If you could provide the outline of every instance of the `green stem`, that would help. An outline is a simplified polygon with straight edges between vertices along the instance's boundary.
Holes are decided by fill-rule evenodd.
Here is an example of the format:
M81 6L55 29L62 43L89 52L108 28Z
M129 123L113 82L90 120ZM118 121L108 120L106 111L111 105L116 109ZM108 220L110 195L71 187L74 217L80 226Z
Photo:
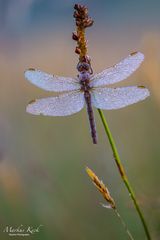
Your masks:
M124 170L124 168L121 162L121 160L117 150L116 145L110 130L106 120L102 111L103 110L98 109L99 114L103 124L104 128L109 140L109 142L111 146L113 153L114 158L120 174L123 181L129 193L129 194L133 201L134 205L142 223L145 232L148 240L151 240L151 237L146 223L142 212L140 208L136 199L136 197L132 188L130 184L127 176Z

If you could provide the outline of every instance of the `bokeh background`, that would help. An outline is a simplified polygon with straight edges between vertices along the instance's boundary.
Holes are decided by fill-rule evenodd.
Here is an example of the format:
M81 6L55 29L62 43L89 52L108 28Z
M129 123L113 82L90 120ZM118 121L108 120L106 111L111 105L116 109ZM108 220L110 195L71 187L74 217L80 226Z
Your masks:
M31 0L0 0L0 239L6 240L11 238L3 231L6 226L18 227L19 225L36 227L42 224L40 231L27 239L65 240L128 239L122 226L112 210L104 209L99 203L104 201L93 185L85 172L86 165L92 168L108 187L117 204L119 211L130 229L136 240L145 239L144 231L132 203L117 171L109 144L104 132L102 124L96 110L95 111L99 141L97 146L93 146L90 135L86 110L72 116L63 118L35 116L30 115L25 112L26 105L32 99L52 95L32 85L24 79L23 71L29 67L39 68L47 72L67 76L76 76L77 55L74 53L75 45L71 38L71 34L75 27L73 19L73 6L77 1ZM146 0L136 1L116 0L78 1L87 5L95 22L94 26L88 30L89 50L94 71L97 72L116 63L133 51L138 50L145 54L145 60L137 72L128 79L117 85L146 85L150 90L151 96L145 101L117 111L105 111L105 115L115 138L120 155L147 221L153 239L160 239L160 190L159 186L160 178L159 170L160 166L160 30L160 0Z

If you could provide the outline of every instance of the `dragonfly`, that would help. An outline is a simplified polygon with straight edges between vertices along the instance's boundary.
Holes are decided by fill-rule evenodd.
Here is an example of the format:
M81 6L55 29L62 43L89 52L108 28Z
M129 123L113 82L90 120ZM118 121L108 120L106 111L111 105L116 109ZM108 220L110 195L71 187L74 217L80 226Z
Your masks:
M25 71L25 78L33 84L42 89L52 92L58 92L60 93L56 96L33 100L27 105L26 111L31 114L37 115L52 116L64 116L71 115L80 111L86 104L90 126L92 139L94 144L98 143L97 142L97 138L96 127L94 117L93 107L100 109L104 109L108 110L119 109L138 102L143 100L150 95L149 90L143 86L110 87L107 86L121 81L125 79L133 73L140 65L144 59L144 55L139 52L133 52L127 57L121 61L117 64L111 67L106 69L99 73L93 74L90 63L84 62L78 62L77 69L79 73L76 78L58 76L46 73L40 70L31 68Z

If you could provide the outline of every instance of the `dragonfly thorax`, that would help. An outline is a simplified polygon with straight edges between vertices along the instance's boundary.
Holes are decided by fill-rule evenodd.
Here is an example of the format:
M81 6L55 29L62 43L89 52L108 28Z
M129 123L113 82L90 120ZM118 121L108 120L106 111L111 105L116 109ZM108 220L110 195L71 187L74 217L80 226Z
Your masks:
M80 72L79 75L79 81L81 86L81 90L84 91L89 91L90 89L90 83L89 85L90 81L90 73L86 72Z

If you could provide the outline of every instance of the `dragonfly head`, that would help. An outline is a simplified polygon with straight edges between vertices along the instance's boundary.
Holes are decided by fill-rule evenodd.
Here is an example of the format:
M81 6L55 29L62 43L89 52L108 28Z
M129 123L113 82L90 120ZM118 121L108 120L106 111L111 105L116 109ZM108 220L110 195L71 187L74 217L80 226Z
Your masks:
M79 62L77 65L77 70L80 72L88 72L90 69L90 64L89 64L85 62Z

